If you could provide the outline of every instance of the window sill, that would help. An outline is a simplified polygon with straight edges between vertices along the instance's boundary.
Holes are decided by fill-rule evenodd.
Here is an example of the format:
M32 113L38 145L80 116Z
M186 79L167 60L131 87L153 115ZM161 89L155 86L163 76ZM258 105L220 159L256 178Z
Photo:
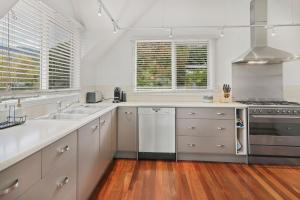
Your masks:
M186 90L182 89L184 90L135 90L131 93L134 95L162 95L166 96L179 95L191 95L191 96L195 95L199 95L204 94L211 93L214 91L211 89L202 89Z

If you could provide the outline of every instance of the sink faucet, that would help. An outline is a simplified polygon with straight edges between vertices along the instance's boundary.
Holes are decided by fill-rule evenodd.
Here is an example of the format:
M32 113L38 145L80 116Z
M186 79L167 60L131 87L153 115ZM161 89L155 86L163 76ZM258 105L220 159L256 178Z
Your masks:
M62 110L62 101L57 101L57 111L59 114Z

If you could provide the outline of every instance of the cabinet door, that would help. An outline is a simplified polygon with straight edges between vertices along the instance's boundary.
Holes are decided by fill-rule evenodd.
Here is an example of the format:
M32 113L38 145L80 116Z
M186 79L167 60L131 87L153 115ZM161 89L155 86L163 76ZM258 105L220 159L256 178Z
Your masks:
M113 157L115 156L117 149L117 109L114 109L111 113L112 117L111 115L111 139L112 153Z
M137 150L136 138L137 136L137 109L134 107L120 107L118 110L118 140L117 138L118 144L118 151L132 152L136 152Z
M112 157L111 138L111 112L110 112L100 117L100 165L101 167L100 172L102 176L104 172L105 171L109 164L112 160L113 156Z
M38 152L28 157L14 165L0 172L0 199L3 200L10 200L15 199L22 194L32 186L40 181L41 177L41 152Z
M100 172L99 155L100 147L99 149L100 138L99 119L97 119L84 126L78 130L78 189L77 194L78 200L85 200L89 197L96 185L100 177Z

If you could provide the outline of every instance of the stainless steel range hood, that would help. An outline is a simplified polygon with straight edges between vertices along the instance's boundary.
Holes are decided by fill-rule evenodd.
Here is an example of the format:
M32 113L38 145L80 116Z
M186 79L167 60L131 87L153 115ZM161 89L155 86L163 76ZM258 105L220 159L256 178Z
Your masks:
M268 46L268 30L264 27L268 26L268 18L267 14L268 9L267 0L252 0L250 4L250 25L260 25L258 26L251 27L251 49L246 52L233 62L235 64L280 64L284 62L291 61L299 59L299 56L277 49Z

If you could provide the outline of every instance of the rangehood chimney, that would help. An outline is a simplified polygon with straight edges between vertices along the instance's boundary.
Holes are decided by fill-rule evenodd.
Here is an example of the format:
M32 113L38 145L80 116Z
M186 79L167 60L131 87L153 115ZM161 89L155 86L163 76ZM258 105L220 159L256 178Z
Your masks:
M250 4L250 25L260 25L258 26L251 26L251 49L249 50L233 62L235 64L281 64L281 63L298 59L299 57L290 53L277 49L268 46L268 30L264 27L268 26L268 4L267 0L252 0Z

